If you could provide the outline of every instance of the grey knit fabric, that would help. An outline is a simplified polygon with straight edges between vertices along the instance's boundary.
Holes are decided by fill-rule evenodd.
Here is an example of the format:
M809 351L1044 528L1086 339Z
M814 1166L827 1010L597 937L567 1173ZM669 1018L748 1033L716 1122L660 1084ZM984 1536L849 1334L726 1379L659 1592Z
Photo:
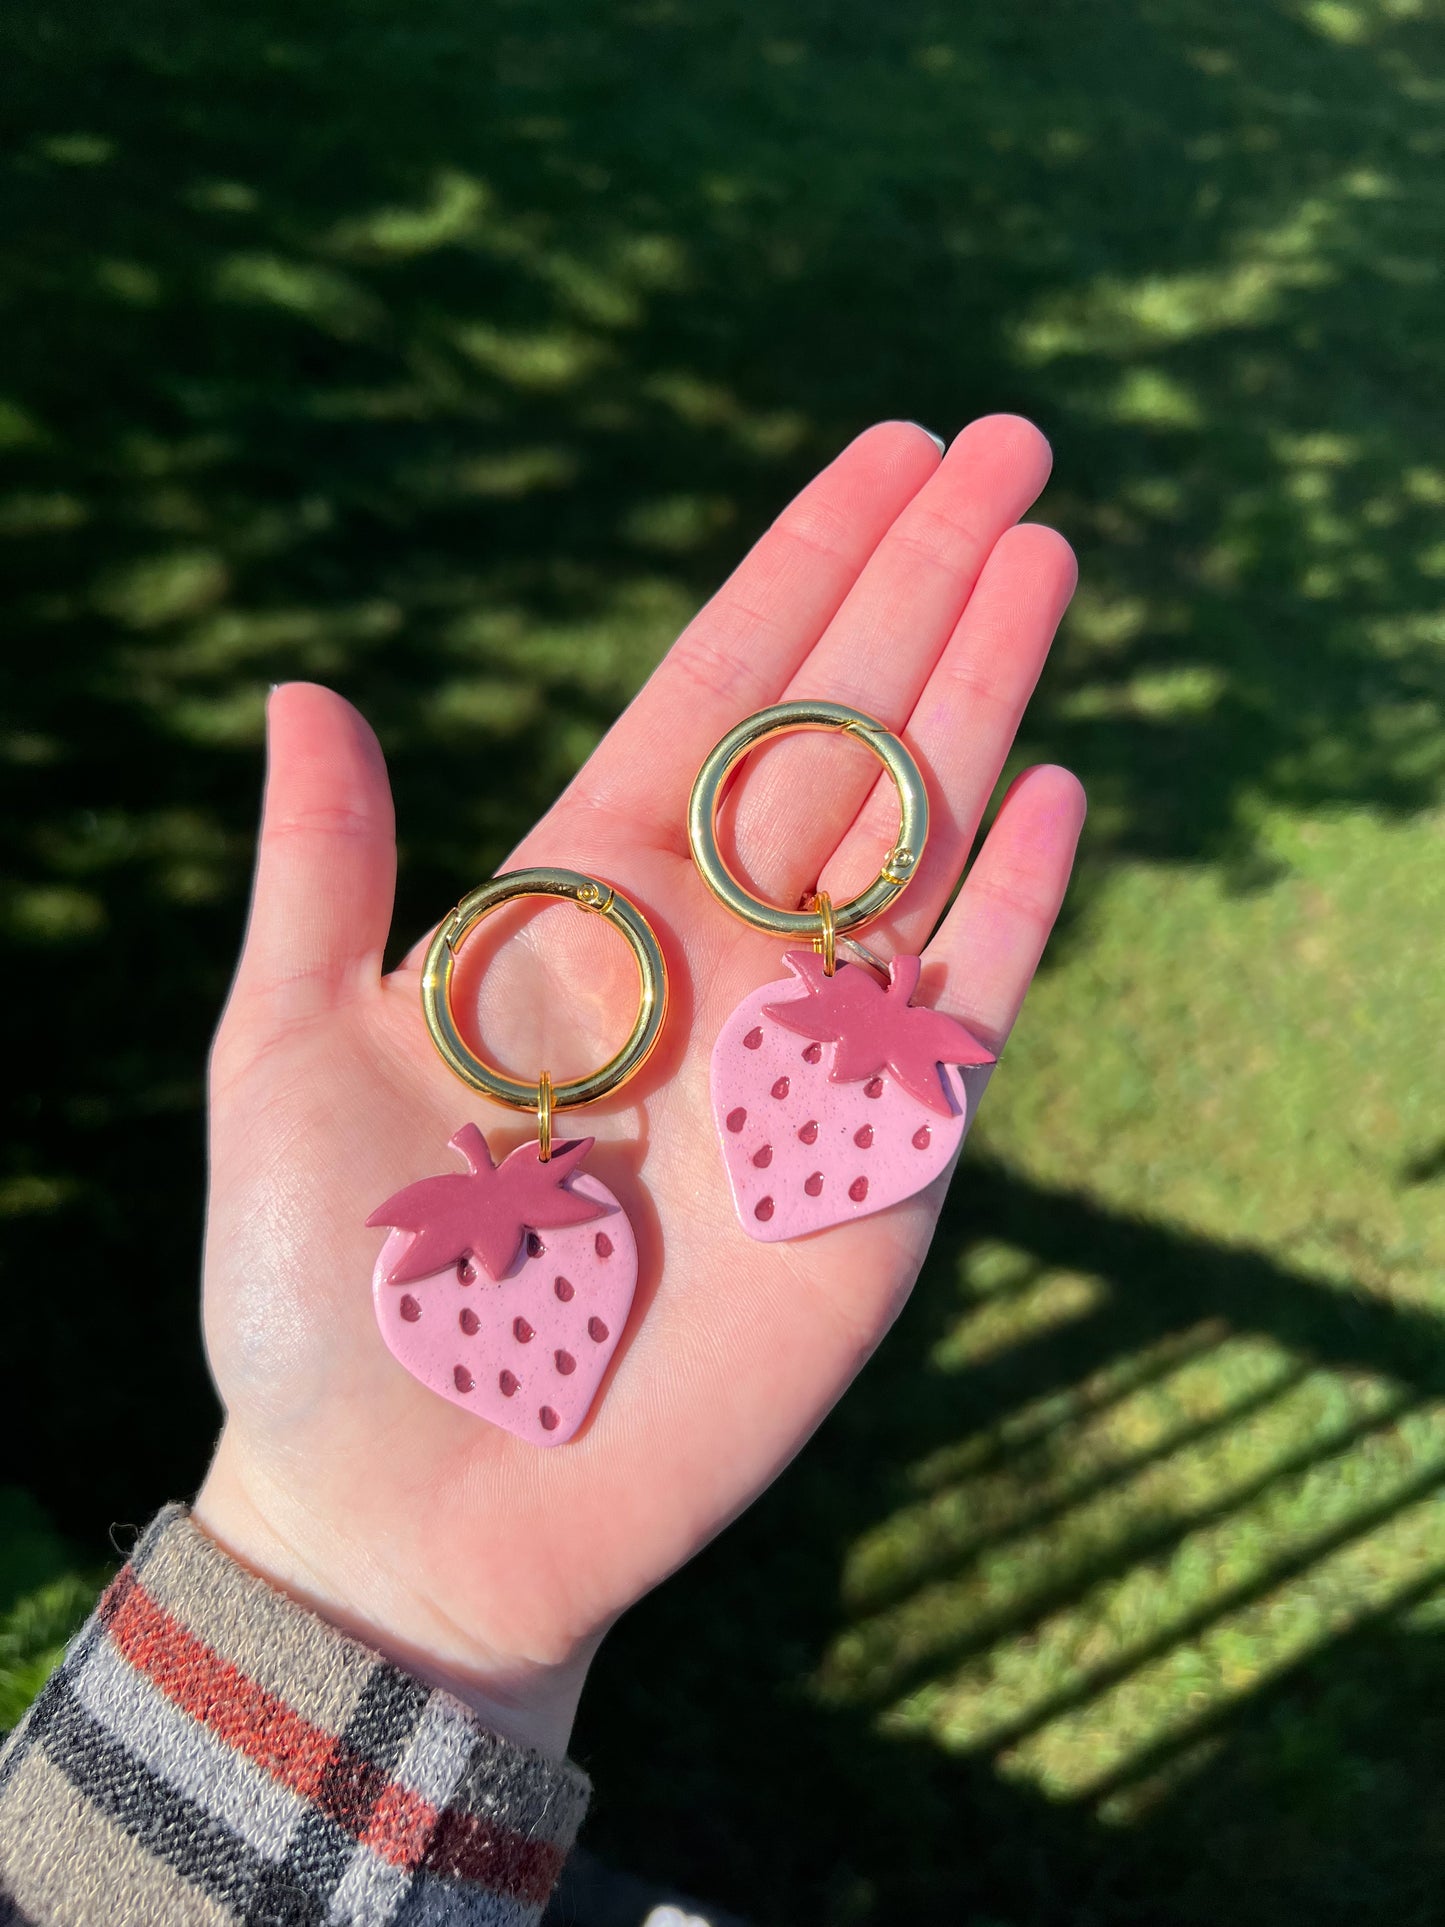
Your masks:
M407 1674L234 1564L176 1506L155 1520L0 1757L0 1927L173 1927L535 1927L588 1805L589 1783L577 1769L497 1737L457 1700Z

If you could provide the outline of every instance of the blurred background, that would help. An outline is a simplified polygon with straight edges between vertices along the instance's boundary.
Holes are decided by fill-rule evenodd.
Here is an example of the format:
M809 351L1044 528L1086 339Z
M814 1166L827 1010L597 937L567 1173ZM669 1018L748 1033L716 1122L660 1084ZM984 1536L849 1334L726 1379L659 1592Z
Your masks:
M4 1280L0 1721L16 1717L135 1521L196 1486L215 1425L195 1324L203 1059L243 924L267 684L323 678L362 705L392 759L403 841L402 933L495 865L584 757L689 615L802 480L870 419L903 414L949 435L977 411L1022 410L1055 441L1056 477L1040 510L1076 543L1084 583L1016 758L1064 760L1086 779L1094 810L1072 900L906 1316L853 1395L766 1501L620 1628L597 1665L576 1742L600 1789L587 1838L608 1859L777 1927L1435 1922L1445 1864L1445 995L1443 991L1445 19L1427 0L1026 0L1010 6L759 0L255 0L241 9L27 0L0 19L0 480Z

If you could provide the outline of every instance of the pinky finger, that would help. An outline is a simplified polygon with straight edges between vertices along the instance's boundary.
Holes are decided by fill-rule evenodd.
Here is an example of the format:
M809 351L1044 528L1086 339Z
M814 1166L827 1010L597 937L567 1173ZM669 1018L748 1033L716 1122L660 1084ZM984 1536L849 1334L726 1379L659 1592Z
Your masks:
M1085 795L1077 778L1061 767L1044 765L1026 771L1012 785L964 886L926 952L925 963L944 967L942 990L928 1001L958 1019L994 1051L1001 1049L1019 1012L1063 901L1086 811Z

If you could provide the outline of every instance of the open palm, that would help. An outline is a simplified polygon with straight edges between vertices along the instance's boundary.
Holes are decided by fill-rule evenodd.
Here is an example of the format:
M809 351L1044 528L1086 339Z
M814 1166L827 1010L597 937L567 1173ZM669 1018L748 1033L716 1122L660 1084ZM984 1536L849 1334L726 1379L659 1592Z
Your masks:
M501 1728L555 1751L564 1746L588 1659L607 1624L737 1513L795 1453L878 1342L914 1282L941 1204L943 1180L904 1205L788 1245L752 1242L737 1223L712 1125L707 1070L715 1034L744 994L782 975L782 945L729 919L701 885L686 848L685 801L699 762L728 727L756 708L792 697L826 698L865 710L905 736L929 779L933 832L916 880L865 940L884 956L926 945L922 995L997 1048L1013 1023L1064 891L1084 804L1064 771L1038 768L1015 784L956 902L943 915L1074 581L1068 545L1046 528L1015 525L1047 478L1048 448L1029 424L1003 416L972 424L940 463L933 440L910 424L883 424L857 439L793 502L685 633L576 779L505 865L556 864L600 876L636 901L658 933L668 961L673 1006L664 1040L639 1078L607 1103L558 1120L562 1135L596 1134L588 1167L617 1193L639 1232L638 1297L592 1418L570 1445L541 1451L431 1395L406 1374L380 1342L369 1283L381 1234L364 1226L371 1209L408 1180L458 1167L446 1140L473 1119L500 1156L536 1128L465 1090L435 1055L420 1016L420 947L384 978L396 851L387 779L377 743L354 709L326 690L291 684L272 697L268 788L250 928L212 1065L212 1168L205 1283L207 1347L228 1420L196 1513L223 1545L405 1663L471 1697ZM636 980L630 954L600 920L557 907L488 924L464 953L458 1000L493 1057L522 1078L575 1076L611 1053L633 1020ZM840 901L870 879L897 832L893 787L857 746L812 735L771 745L748 764L723 825L732 860L759 894L790 908L819 884Z

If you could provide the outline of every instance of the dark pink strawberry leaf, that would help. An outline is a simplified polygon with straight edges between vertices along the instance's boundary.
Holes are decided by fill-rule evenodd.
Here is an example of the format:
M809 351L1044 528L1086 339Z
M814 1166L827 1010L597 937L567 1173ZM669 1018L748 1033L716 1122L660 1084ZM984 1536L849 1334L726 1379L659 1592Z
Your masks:
M400 1285L427 1277L474 1256L495 1282L508 1273L528 1231L582 1224L605 1214L609 1207L572 1191L566 1183L595 1141L591 1137L554 1145L550 1159L543 1163L536 1140L518 1147L498 1167L477 1125L468 1122L449 1141L470 1166L467 1174L445 1174L417 1181L393 1195L367 1218L368 1226L385 1226L414 1234L386 1273L387 1284Z
M836 1045L829 1075L831 1082L859 1082L885 1072L929 1109L942 1116L952 1115L950 1096L940 1071L940 1065L979 1066L993 1063L996 1057L959 1022L937 1011L911 1005L922 968L919 957L899 956L892 961L887 985L860 965L840 964L831 979L825 974L822 958L811 951L788 952L785 960L807 989L807 996L763 1007L765 1016L782 1027L813 1040Z

